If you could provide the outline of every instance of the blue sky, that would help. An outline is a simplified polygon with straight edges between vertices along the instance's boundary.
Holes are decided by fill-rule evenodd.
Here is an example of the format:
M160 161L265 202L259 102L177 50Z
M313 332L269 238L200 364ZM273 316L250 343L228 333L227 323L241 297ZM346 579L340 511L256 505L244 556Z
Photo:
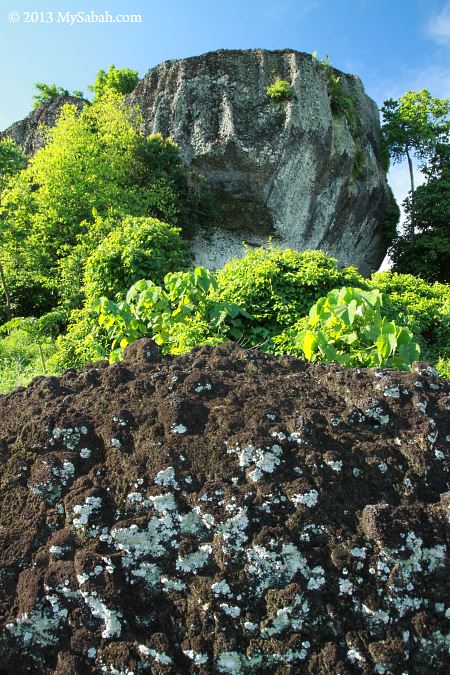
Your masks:
M26 116L31 109L35 82L57 83L69 89L87 89L99 68L107 69L110 64L137 69L142 77L149 68L165 60L181 58L220 48L292 48L310 53L316 50L320 58L329 53L332 64L342 70L356 74L362 79L367 92L380 106L387 97L398 97L408 89L429 88L435 96L450 96L450 0L224 0L52 0L0 0L0 92L0 130ZM91 12L100 13L107 11L111 14L141 14L141 22L124 24L58 23L58 12ZM398 200L407 192L407 181L404 168L400 166L391 170L390 181ZM54 18L52 23L34 23L25 21L31 10L38 14L27 18Z

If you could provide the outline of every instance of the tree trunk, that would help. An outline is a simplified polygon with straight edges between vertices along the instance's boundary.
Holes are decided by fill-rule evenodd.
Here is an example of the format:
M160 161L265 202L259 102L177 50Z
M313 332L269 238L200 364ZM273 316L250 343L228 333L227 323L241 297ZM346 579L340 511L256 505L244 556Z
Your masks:
M414 243L415 231L415 225L414 202L414 190L415 192L414 184L414 180L413 167L412 160L410 155L408 146L406 146L406 156L407 158L410 177L411 189L411 205L410 220L409 237L410 243Z

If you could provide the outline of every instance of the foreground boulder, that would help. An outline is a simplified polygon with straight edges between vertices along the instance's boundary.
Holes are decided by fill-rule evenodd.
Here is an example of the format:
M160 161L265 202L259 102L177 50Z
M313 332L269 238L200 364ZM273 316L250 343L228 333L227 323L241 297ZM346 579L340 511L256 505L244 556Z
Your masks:
M426 364L417 364L411 373L309 365L289 357L280 359L233 345L195 349L185 356L162 357L153 342L142 340L128 347L124 362L110 367L103 361L59 378L36 378L30 386L0 398L0 673L15 673L231 673L445 673L448 662L448 588L446 584L446 510L448 506L448 383Z
M380 124L377 106L366 94L359 78L330 68L321 68L311 55L287 49L274 51L256 50L221 50L189 58L164 62L150 70L128 98L130 104L137 104L143 113L146 133L158 132L174 137L187 163L205 177L219 207L218 228L211 236L198 237L194 243L196 263L213 268L221 267L231 256L241 257L244 252L242 241L258 246L264 244L270 236L283 246L300 250L321 249L344 264L355 264L364 275L378 269L385 255L388 243L385 228L389 207L393 202L382 163ZM292 95L288 100L274 101L265 92L276 76L286 80L292 85ZM327 73L339 78L340 93L349 101L348 109L331 96Z

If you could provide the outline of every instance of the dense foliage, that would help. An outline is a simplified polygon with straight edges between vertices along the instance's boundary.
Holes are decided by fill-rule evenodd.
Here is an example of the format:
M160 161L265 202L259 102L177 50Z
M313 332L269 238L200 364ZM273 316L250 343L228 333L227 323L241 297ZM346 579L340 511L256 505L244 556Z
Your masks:
M161 345L165 353L182 353L195 346L203 344L217 344L227 339L238 339L243 335L242 319L251 319L250 315L236 304L214 300L209 291L218 287L215 276L205 268L198 267L186 272L170 273L164 277L164 286L159 286L149 281L141 280L131 287L124 302L116 304L105 298L100 299L95 306L99 311L99 323L107 329L112 342L111 361L121 358L123 349L130 343L140 337L151 335L157 344Z
M428 180L414 191L414 212L413 214L411 195L405 202L405 210L407 218L406 227L407 232L411 230L413 216L415 233L413 240L404 235L397 236L392 245L390 252L390 256L393 262L393 267L396 271L406 273L410 272L430 281L450 282L450 144L444 144L438 145L429 165L423 170Z
M287 353L304 356L303 331L313 332L319 305L335 312L340 321L327 317L315 344L314 359L326 358L351 365L387 365L393 367L407 367L418 355L440 365L445 373L450 341L450 313L448 286L441 284L428 284L411 276L389 273L376 274L369 280L364 280L354 268L339 269L335 260L318 251L300 252L270 248L250 250L243 259L231 261L215 274L199 268L183 273L166 275L163 286L147 281L140 281L131 288L125 301L118 302L106 297L94 303L87 326L91 327L95 310L101 315L96 330L103 329L101 345L97 354L106 355L112 348L114 360L121 353L114 350L146 334L163 346L164 352L179 353L199 344L215 344L225 339L233 339L248 347L258 347L277 354ZM80 324L74 324L68 332L80 335ZM90 336L89 349L97 349ZM222 320L215 324L219 314Z
M436 152L439 145L448 143L450 127L450 99L441 99L431 96L429 90L425 89L418 92L408 91L398 99L390 99L385 101L381 110L383 117L382 131L385 145L393 162L399 162L406 158L408 165L410 180L409 216L408 221L408 238L410 243L414 242L416 229L415 204L415 189L413 161L414 156L419 160L421 169L427 170L427 163Z
M100 98L110 91L123 95L130 93L136 86L139 80L138 71L125 68L119 69L111 64L107 72L102 69L98 71L95 81L92 85L87 88L95 93L96 100Z
M450 359L450 288L447 284L437 283L429 283L413 275L390 272L383 272L372 275L370 282L372 287L378 289L387 296L385 303L385 307L389 317L410 328L417 337L421 350L421 358L436 364L441 358L445 360Z
M278 353L304 356L308 361L315 362L323 361L329 363L335 362L344 366L387 367L406 370L419 357L420 348L408 327L397 325L395 321L389 321L384 310L384 297L377 288L368 292L358 288L342 287L329 292L310 308L309 315L301 319L285 332L274 338Z
M152 216L181 228L186 236L192 233L199 222L208 212L203 184L194 182L182 164L177 146L169 139L156 135L145 138L140 130L140 118L136 111L126 106L118 94L110 92L91 106L87 106L80 112L72 105L63 106L57 125L48 131L46 145L31 158L28 165L2 193L2 219L5 225L2 229L0 242L5 255L5 272L15 314L43 313L50 310L65 292L61 287L59 272L62 259L70 253L76 255L80 253L79 245L86 247L88 240L94 248L99 244L94 223L97 217L107 217L113 212L120 215Z
M46 103L61 96L72 96L74 97L83 98L83 92L79 90L75 90L72 92L58 85L54 84L49 85L44 83L36 83L35 86L37 93L33 96L34 102L33 106L35 108L44 103Z
M313 303L320 297L338 285L365 285L364 279L354 267L339 268L336 260L319 251L307 251L302 253L288 249L284 250L271 246L267 248L249 249L244 258L231 260L217 273L218 288L215 296L222 301L235 303L247 310L254 319L252 338L259 335L259 342L263 342L277 332L306 314Z

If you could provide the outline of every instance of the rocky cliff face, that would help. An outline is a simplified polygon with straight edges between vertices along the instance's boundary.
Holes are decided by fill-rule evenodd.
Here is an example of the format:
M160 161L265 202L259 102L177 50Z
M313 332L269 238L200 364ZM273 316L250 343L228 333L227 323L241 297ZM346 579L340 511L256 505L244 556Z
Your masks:
M43 127L50 127L54 125L60 113L62 106L68 103L75 105L80 109L87 101L78 97L68 96L61 96L44 104L40 105L35 109L24 119L13 124L4 131L0 133L0 139L7 137L12 138L22 149L25 154L31 156L44 144L43 131Z
M231 255L242 256L242 240L260 246L270 236L283 246L301 250L319 248L348 264L356 264L364 274L378 268L386 252L381 224L392 199L380 161L380 132L378 111L374 102L365 95L361 81L355 76L338 73L342 90L354 97L355 124L351 125L345 115L333 114L327 89L327 75L309 55L290 50L250 50L246 51L219 51L177 61L168 61L150 70L129 97L130 103L138 104L143 113L147 132L158 132L172 136L179 145L187 162L206 178L221 206L218 229L211 238L198 237L194 245L197 263L213 267L221 266ZM274 103L265 92L275 75L292 83L293 95L289 100Z
M4 675L23 673L70 675L117 673L267 675L407 673L425 675L448 674L448 585L446 580L448 481L448 431L449 385L431 368L419 363L410 373L310 365L289 357L279 359L232 344L196 349L185 355L162 357L155 344L145 339L128 346L123 363L109 366L104 362L89 365L79 373L69 369L61 378L37 377L29 387L0 397L0 672Z

